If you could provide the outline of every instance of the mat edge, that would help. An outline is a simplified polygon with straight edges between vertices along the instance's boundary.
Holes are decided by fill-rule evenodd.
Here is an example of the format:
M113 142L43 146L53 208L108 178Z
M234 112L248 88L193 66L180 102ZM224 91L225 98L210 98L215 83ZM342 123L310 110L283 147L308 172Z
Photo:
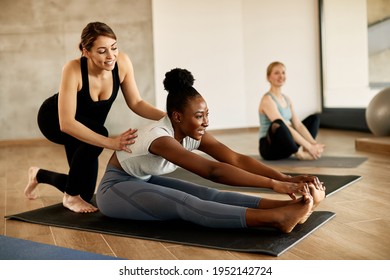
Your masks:
M328 214L332 214L330 216L308 232L301 238L281 251L273 250L275 251L267 250L238 249L236 248L224 248L222 247L191 243L188 243L184 241L178 242L162 238L159 239L155 238L134 236L132 235L126 235L114 232L104 232L100 230L86 229L79 229L81 228L66 225L48 224L48 223L32 221L28 219L16 216L22 214L26 212L10 215L5 216L5 218L45 226L50 226L81 231L86 231L101 234L132 238L145 240L159 242L164 242L173 244L177 244L196 247L214 249L226 251L230 251L248 253L254 253L263 254L271 256L278 257L291 248L297 244L330 220L331 219L336 216L336 213L331 211L314 211ZM55 206L54 204L50 206Z

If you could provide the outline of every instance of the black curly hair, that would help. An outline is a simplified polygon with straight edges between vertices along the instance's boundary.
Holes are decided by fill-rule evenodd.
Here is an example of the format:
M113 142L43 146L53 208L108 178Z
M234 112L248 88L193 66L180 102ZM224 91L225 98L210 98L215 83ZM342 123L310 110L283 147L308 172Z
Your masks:
M173 111L177 111L182 112L189 100L194 98L200 96L199 92L193 87L194 81L195 80L193 76L189 71L185 69L176 68L171 70L165 74L165 78L163 82L164 88L168 93L166 105L167 114L171 118Z

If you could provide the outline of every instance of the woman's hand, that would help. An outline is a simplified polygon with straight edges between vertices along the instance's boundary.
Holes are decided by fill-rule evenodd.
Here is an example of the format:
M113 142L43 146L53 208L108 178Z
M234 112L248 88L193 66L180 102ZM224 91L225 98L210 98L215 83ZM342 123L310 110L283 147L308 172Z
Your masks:
M308 183L304 182L292 183L294 182L288 182L276 181L276 182L272 189L278 193L287 194L294 200L296 199L296 194L298 193L299 194L310 193L308 185Z
M309 175L297 175L299 176L294 176L287 179L286 181L291 182L299 183L302 182L304 183L313 184L317 190L323 190L325 187L323 182L321 182L317 176Z
M320 158L324 150L325 146L326 145L322 144L314 143L316 144L311 144L310 148L307 150L311 156L315 159L316 159Z
M139 130L135 129L130 129L126 131L118 136L114 138L112 138L113 144L113 150L120 151L122 150L130 153L132 152L130 148L127 146L131 145L135 143L135 140L133 140L139 136L135 133Z

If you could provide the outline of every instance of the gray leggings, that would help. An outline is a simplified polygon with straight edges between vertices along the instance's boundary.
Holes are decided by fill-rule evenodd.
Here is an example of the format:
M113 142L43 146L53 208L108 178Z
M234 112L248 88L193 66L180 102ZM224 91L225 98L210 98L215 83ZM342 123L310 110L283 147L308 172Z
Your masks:
M116 218L138 220L154 220L158 221L180 219L192 222L203 226L217 228L246 228L246 208L257 208L261 198L259 197L246 195L234 192L222 191L212 188L202 186L185 181L161 176L153 176L147 181L142 180L129 175L123 171L109 165L98 188L96 199L99 210L105 215L109 217Z

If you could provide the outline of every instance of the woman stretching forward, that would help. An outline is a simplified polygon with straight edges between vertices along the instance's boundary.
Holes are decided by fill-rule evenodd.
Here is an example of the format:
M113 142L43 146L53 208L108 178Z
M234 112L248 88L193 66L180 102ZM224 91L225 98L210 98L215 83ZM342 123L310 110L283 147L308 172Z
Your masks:
M115 218L139 220L164 220L181 219L208 227L221 228L240 228L264 226L274 227L284 232L291 232L296 224L304 222L316 206L324 197L325 188L315 176L302 176L292 177L281 173L252 158L233 151L205 131L208 125L208 110L206 102L193 86L194 78L188 70L176 68L165 74L164 87L168 91L167 102L167 115L158 122L138 130L138 140L131 147L132 153L117 151L113 153L97 192L97 205L104 215ZM274 200L241 194L236 192L226 192L194 184L186 181L160 176L175 170L177 165L210 180L228 185L268 188L290 196L293 200ZM216 159L209 160L191 151L196 149L202 151ZM298 199L294 194L301 194Z

